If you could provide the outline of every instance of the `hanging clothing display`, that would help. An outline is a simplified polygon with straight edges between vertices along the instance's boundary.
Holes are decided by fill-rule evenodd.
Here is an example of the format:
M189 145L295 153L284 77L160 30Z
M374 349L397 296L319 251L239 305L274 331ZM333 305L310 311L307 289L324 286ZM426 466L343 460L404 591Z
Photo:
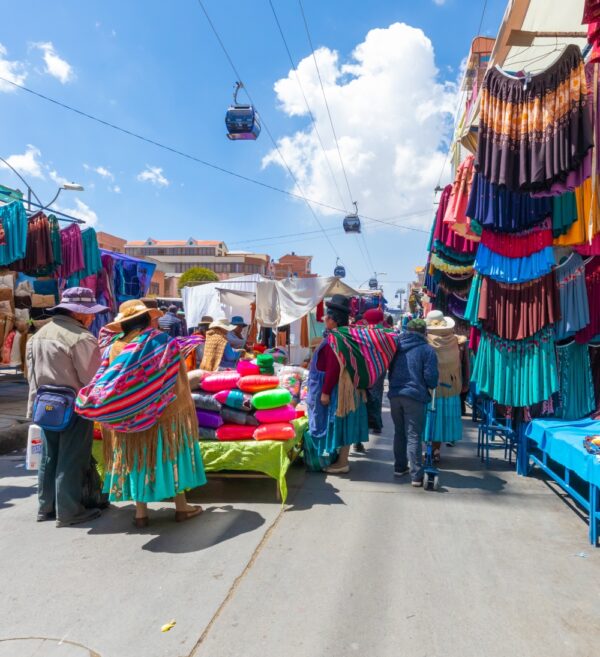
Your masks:
M447 258L443 258L437 254L431 254L430 266L440 271L452 274L471 274L473 270L473 264L464 264L452 262Z
M67 282L67 287L71 287L80 286L89 287L89 285L83 285L82 281L99 273L102 269L102 262L96 232L92 226L81 231L81 236L84 261L84 267L82 270L72 273Z
M556 345L557 352L559 383L559 402L555 411L556 417L571 420L578 420L592 413L595 409L594 386L589 353L587 345L572 342L562 345Z
M566 235L571 227L578 220L578 210L576 198L574 192L567 192L564 194L553 197L552 224L554 237L558 238L562 235Z
M52 245L51 227L47 217L43 212L39 212L28 218L25 257L11 264L11 268L15 271L24 272L31 275L35 275L38 269L51 266L54 262L54 255Z
M558 378L553 331L552 327L547 327L531 338L517 341L506 340L482 331L478 348L473 367L472 381L476 383L478 391L488 396L500 404L517 407L529 406L546 400L558 390Z
M485 246L491 251L499 255L512 258L520 258L527 257L535 253L553 245L553 238L552 223L550 219L546 219L540 224L532 229L517 234L496 232L486 229L482 231L481 240L481 244Z
M446 248L456 255L463 254L474 257L477 247L477 242L471 239L467 239L451 228L451 223L444 221L445 216L453 189L453 185L447 185L442 192L437 210L432 237L432 243L429 248L430 251L432 244L436 250Z
M26 251L28 221L25 209L21 201L15 201L0 207L0 224L2 227L3 241L0 245L0 266L6 266L25 257Z
M550 217L553 211L553 202L551 198L533 198L530 194L512 191L492 183L479 173L474 176L473 185L466 214L484 228L501 232L518 232L526 230Z
M78 224L73 224L60 231L62 254L62 264L60 270L61 277L66 278L83 269L85 265L81 232Z
M473 318L476 309L477 325L487 332L509 340L521 340L531 337L550 324L557 322L560 317L560 301L554 271L545 276L528 283L513 285L498 282L490 278L482 277L472 289L471 296L470 317Z
M580 343L586 343L591 341L598 335L600 335L600 256L594 256L584 262L585 272L585 281L588 300L589 314L590 322L582 329L575 334L575 340Z
M542 72L522 78L509 75L496 67L487 70L482 86L480 110L479 141L475 161L476 170L492 183L505 186L514 191L548 191L555 182L565 181L569 173L578 169L593 144L592 123L587 103L587 84L583 58L578 46L568 45L555 63Z
M484 245L480 244L473 268L479 273L506 283L522 283L536 279L548 273L554 264L554 253L552 247L547 247L529 256L522 258L510 258L496 254Z
M595 412L594 417L597 418L600 412L600 343L590 343L588 346L594 390L595 402Z
M466 238L478 241L480 236L471 229L469 214L468 216L467 209L473 183L474 169L474 155L469 155L458 168L454 182L448 199L447 206L444 216L444 223L450 224L450 228Z
M572 252L563 263L559 263L554 271L559 295L560 307L560 318L555 325L555 340L563 340L573 335L587 326L590 322L589 307L585 277L585 266L582 258L578 253Z

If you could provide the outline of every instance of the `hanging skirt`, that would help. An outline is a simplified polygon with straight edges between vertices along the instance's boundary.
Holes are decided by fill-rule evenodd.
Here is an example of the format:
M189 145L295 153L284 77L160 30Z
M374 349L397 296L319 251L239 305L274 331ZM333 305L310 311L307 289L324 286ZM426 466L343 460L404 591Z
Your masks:
M113 443L113 465L111 470L107 471L104 483L104 492L108 494L110 502L132 501L148 503L160 501L171 498L177 494L206 484L206 477L198 441L188 436L180 436L174 449L166 449L162 428L159 428L156 446L156 466L150 470L146 464L148 447L144 447L141 460L136 454L132 469L127 468L125 455L128 441L136 440L135 433L116 438Z
M479 345L474 363L471 380L476 384L479 392L488 396L498 403L509 406L520 407L529 406L549 399L558 389L558 379L553 328L547 327L531 338L517 341L506 340L482 331Z
M516 234L495 232L491 230L482 230L481 243L496 254L507 257L514 258L528 257L545 248L553 246L553 235L551 223L548 218L542 224L531 230Z
M461 399L460 395L456 395L451 397L436 397L434 419L432 423L432 414L428 412L426 422L424 436L426 441L437 442L459 442L462 438ZM428 406L429 411L431 407L431 402Z
M573 44L566 47L557 60L545 70L532 76L525 86L523 80L505 74L495 67L488 69L482 84L480 109L479 140L475 163L476 170L491 182L515 191L549 191L555 182L565 182L570 172L578 169L593 144L592 120L588 105L588 88L582 54L579 47Z
M594 387L588 345L573 342L566 345L557 346L559 382L559 404L556 410L556 417L569 420L578 420L592 413L595 409Z
M558 265L555 270L560 302L560 319L555 325L555 337L557 341L566 339L587 326L590 321L589 307L585 276L585 268L582 257L578 253L572 252L566 261Z
M510 258L496 254L484 245L480 244L475 261L474 268L479 273L504 283L524 283L541 277L550 272L555 262L553 248L547 247L538 252L523 258Z

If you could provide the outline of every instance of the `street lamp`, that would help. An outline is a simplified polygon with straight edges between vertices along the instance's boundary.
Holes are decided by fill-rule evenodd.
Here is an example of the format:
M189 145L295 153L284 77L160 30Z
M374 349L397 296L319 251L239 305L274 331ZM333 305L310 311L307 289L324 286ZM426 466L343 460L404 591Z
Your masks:
M30 185L19 172L19 171L12 166L5 158L0 157L0 162L4 163L26 186L28 195L28 210L31 211L31 196L34 196L40 209L44 210L50 207L55 202L62 191L84 191L84 187L80 184L72 182L67 182L60 186L55 196L48 204L44 205Z

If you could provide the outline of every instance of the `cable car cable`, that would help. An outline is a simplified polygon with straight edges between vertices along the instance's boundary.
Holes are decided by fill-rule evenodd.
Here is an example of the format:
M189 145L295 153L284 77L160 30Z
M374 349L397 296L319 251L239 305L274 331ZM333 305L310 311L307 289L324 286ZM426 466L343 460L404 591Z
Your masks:
M19 89L32 95L97 123L166 151L230 176L299 200L303 200L318 206L344 213L345 209L302 196L296 193L236 172L214 163L210 162L199 157L140 134L77 108L32 89L0 75L0 81ZM364 219L403 229L419 232L429 235L430 231L362 215ZM397 216L415 216L431 210Z
M310 117L314 130L324 154L327 165L343 208L345 204L337 180L335 176L328 156L318 129L317 124L312 111L309 105L298 71L291 53L280 22L272 1L273 0L269 0L269 4L271 8L277 26L285 47L290 63L295 74L296 80L300 89Z
M287 170L294 182L302 197L313 217L325 236L336 256L339 255L334 245L329 236L325 231L323 226L316 213L304 194L301 186L285 159L266 122L262 118L262 123L264 127ZM220 36L206 9L202 0L197 0L200 6L232 69L241 83L243 79L239 73ZM244 86L247 95L252 105L256 106L248 89Z

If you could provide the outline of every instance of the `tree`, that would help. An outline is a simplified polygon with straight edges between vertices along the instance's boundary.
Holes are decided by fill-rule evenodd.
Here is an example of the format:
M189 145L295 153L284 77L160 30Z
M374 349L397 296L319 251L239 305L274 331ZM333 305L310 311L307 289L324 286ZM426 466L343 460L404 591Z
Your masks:
M186 286L190 286L201 285L205 283L219 281L218 276L212 271L206 268L200 267L193 267L182 274L178 282L178 290L180 290Z

